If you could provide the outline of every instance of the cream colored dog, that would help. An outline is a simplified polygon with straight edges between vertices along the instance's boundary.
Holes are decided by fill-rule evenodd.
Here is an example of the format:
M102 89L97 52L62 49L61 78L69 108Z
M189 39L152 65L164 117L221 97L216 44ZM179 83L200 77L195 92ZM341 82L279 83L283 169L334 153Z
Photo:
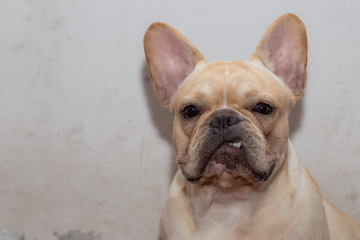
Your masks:
M179 168L171 186L168 200L161 219L161 239L197 240L281 239L360 239L360 225L322 197L317 185L305 167L298 162L292 145L288 139L289 135L288 119L290 110L303 95L306 81L307 45L305 27L299 18L291 14L286 14L277 19L264 34L250 61L239 61L207 63L197 49L177 31L164 23L155 23L150 26L144 38L146 58L154 90L162 105L175 114L173 136L176 158Z

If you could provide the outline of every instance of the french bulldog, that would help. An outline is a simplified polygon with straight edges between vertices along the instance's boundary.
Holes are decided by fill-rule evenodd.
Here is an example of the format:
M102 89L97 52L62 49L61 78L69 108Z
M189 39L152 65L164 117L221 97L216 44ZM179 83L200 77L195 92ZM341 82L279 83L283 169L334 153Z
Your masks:
M162 239L181 240L197 239L201 240L278 239L360 239L360 226L355 220L338 209L322 196L316 183L306 168L298 161L289 138L289 112L303 95L306 82L307 48L306 30L302 21L294 14L285 14L279 18L268 28L254 52L250 61L219 61L207 63L201 54L189 41L173 28L163 23L153 23L146 32L144 39L145 54L154 92L162 105L174 114L173 139L176 159L179 169L173 180L166 205L162 213L160 234Z

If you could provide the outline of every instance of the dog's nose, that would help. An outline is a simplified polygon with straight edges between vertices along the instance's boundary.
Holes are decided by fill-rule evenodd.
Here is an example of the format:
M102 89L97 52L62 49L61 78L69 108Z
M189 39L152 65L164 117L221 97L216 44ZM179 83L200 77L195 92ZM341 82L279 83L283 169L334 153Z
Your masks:
M241 120L239 117L233 114L225 113L223 113L216 116L210 121L209 125L211 128L222 129L226 130L227 129L234 125L238 124Z

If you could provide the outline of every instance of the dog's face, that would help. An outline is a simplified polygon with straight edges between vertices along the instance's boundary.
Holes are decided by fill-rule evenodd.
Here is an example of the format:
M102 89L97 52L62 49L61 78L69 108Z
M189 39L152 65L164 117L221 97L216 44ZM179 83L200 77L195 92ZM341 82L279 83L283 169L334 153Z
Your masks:
M212 184L224 188L245 184L252 184L266 181L270 176L282 163L286 155L288 136L288 113L295 103L303 94L306 78L306 69L307 51L305 30L301 21L294 15L288 14L281 17L271 25L260 42L253 56L251 61L240 61L207 63L199 52L182 36L175 30L163 23L156 23L151 26L145 36L145 50L150 74L152 79L155 92L163 105L175 114L173 138L177 162L187 180L204 184Z
M272 73L259 64L252 62L234 62L229 63L221 62L198 64L194 71L179 89L174 99L172 109L175 114L174 137L175 151L178 163L182 169L185 176L188 180L216 181L222 186L232 185L234 180L238 181L244 178L252 182L265 181L270 175L275 165L280 163L284 156L287 144L288 132L287 118L291 103L288 90Z

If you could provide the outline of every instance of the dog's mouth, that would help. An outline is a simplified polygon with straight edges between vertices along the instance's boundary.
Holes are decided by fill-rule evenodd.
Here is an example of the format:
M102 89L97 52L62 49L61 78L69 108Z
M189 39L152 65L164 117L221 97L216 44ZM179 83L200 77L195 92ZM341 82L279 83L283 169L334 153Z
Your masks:
M204 177L207 179L221 178L224 175L231 176L234 178L249 179L253 182L260 183L268 180L274 170L275 164L272 164L267 171L264 172L256 170L249 165L248 157L250 157L249 150L245 142L240 141L236 141L226 142L219 143L217 147L206 157L204 161L198 176L194 177L189 176L183 168L183 174L188 181L192 182L196 182Z
M221 173L217 171L221 169L218 168L212 169L214 166L218 166L220 165L224 166L223 170L228 171L235 171L237 167L238 169L239 164L243 164L243 167L247 167L246 158L245 151L244 153L244 148L242 148L243 143L240 141L236 141L238 142L234 142L224 143L214 151L212 155L207 163L207 165L205 169L205 172L214 172L219 175Z

